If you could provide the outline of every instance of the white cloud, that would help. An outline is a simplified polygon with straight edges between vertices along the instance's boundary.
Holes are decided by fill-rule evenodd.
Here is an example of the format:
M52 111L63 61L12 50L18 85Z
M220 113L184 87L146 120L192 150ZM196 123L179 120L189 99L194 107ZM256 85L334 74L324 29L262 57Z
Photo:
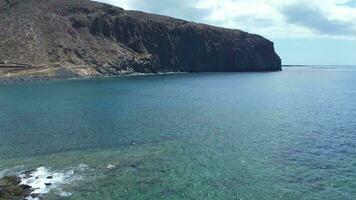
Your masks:
M130 6L131 2L131 0L92 0L94 1L101 2L109 4L123 8L128 10L133 9L135 9Z
M128 9L134 9L179 17L188 20L192 20L230 28L235 28L259 34L271 38L308 37L326 37L356 39L356 7L351 5L356 5L355 0L189 0L107 0L99 0L108 3Z

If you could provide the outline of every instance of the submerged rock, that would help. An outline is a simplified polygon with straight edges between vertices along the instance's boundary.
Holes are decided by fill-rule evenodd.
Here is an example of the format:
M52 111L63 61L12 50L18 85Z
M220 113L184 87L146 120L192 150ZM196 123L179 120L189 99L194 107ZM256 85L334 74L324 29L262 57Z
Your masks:
M274 46L272 42L260 36L242 31L222 28L180 20L174 18L134 11L126 11L120 8L87 0L26 0L0 0L0 38L6 38L0 45L0 60L7 62L0 66L0 77L6 75L15 77L22 74L40 77L61 76L66 77L100 75L131 74L137 72L148 73L171 72L205 72L250 71L276 71L281 70L281 60L274 50Z

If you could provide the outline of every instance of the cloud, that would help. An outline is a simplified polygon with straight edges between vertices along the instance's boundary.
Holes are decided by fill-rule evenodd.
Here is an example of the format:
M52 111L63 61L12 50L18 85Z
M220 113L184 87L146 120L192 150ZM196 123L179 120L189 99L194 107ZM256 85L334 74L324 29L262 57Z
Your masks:
M224 27L244 30L250 32L256 33L271 38L296 38L305 37L309 38L318 37L326 37L356 39L356 0L307 0L243 0L97 0L116 5L128 9L140 10L160 14L167 15L187 20L201 22Z
M147 1L139 0L131 0L130 2L130 6L136 9L150 12L160 14L166 15L193 21L203 21L205 17L209 14L209 10L202 8L198 8L194 6L198 3L198 0L151 0Z
M135 9L130 6L130 0L93 0L95 1L109 4L113 5L126 9Z
M303 2L301 3L297 3L291 4L286 6L281 9L282 14L285 16L287 23L299 25L310 29L316 31L321 35L352 36L356 36L355 23L352 21L344 21L337 19L328 19L328 13L326 13L318 7L306 4Z
M355 8L356 6L356 1L348 1L344 3L339 4L343 6L351 7Z
M96 0L99 2L109 3L110 4L121 7L127 10L138 10L158 14L170 16L183 19L190 21L195 21L204 22L204 20L209 14L209 10L202 8L195 7L200 0Z

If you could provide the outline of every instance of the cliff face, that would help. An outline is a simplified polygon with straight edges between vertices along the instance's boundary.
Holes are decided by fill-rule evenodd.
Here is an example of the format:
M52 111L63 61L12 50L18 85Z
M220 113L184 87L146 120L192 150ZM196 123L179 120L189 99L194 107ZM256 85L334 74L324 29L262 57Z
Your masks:
M163 72L172 71L194 72L251 71L276 71L281 69L281 61L274 50L273 43L260 36L251 34L238 30L225 29L181 20L163 16L134 11L128 11L105 4L92 2L87 0L0 0L0 74L9 76L21 74L28 74L36 76L57 76L62 74L67 76L86 75L115 74L138 72Z

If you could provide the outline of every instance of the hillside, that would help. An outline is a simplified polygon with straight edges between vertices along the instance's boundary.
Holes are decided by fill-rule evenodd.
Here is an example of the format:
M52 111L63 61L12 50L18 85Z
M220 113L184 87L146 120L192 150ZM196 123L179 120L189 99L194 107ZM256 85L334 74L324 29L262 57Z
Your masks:
M126 11L121 8L85 0L0 0L0 77L24 77L28 76L41 77L67 77L105 75L128 74L136 72L145 73L170 72L213 72L258 71L276 71L281 70L281 60L274 50L273 43L263 37L238 30L233 30L195 23L168 17L135 11Z

